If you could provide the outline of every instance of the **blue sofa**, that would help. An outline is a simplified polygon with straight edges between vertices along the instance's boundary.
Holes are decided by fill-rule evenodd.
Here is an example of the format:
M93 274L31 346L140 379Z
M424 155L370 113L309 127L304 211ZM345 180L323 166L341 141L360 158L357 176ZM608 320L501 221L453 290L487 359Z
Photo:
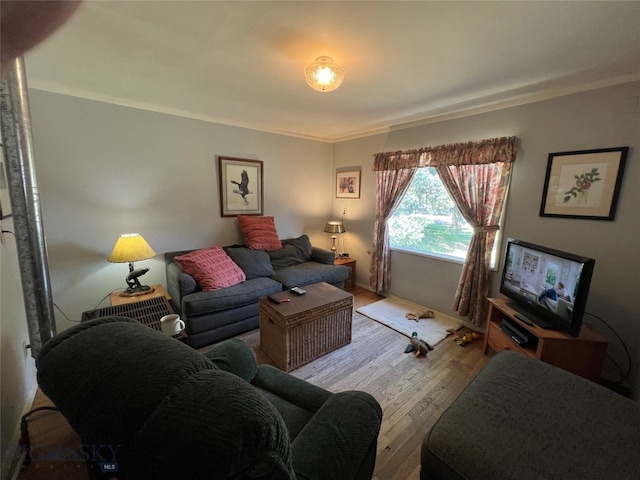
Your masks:
M270 252L253 250L241 245L224 247L225 251L246 274L247 280L231 287L206 292L202 291L193 277L184 272L173 258L188 253L193 250L165 253L168 292L172 298L172 306L185 322L186 343L195 349L259 327L258 298L298 286L302 286L323 282L342 288L349 274L348 267L334 265L334 252L312 246L307 234L294 239L282 240L283 248Z

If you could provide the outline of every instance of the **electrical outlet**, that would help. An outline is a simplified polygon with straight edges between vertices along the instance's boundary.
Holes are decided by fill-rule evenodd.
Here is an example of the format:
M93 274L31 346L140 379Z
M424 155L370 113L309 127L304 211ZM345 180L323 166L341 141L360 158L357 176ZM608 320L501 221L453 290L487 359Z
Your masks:
M345 216L346 214L346 208L344 208L343 211L342 215Z

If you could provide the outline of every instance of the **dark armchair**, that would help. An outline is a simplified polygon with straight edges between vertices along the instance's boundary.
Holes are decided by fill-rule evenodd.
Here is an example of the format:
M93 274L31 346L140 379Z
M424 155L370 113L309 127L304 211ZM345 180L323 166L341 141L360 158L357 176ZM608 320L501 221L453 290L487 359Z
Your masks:
M267 365L257 366L253 350L240 340L231 340L219 345L204 355L177 341L127 318L111 317L82 323L56 336L45 345L37 361L38 381L42 390L56 405L86 445L104 445L113 453L112 462L117 466L119 479L312 479L371 479L375 461L377 440L382 414L379 404L370 394L355 391L332 393Z

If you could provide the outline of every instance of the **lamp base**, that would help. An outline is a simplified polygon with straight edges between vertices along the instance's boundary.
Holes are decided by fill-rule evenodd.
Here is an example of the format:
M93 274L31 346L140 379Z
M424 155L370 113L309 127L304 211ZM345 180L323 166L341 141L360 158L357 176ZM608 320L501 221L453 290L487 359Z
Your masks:
M132 297L145 295L153 293L155 291L155 287L145 286L144 285L139 287L133 287L128 288L119 294L122 297Z
M336 235L332 235L331 237L332 239L332 243L331 250L334 254L334 258L338 258L336 242L337 237Z

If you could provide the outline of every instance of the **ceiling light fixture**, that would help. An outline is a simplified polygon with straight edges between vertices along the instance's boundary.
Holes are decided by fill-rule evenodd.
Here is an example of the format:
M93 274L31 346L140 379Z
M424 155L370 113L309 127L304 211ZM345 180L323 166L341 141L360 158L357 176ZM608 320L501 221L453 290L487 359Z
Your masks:
M326 56L317 57L314 62L306 66L304 73L307 83L315 90L322 92L329 92L338 88L342 83L344 76L344 68L333 62L333 58Z

